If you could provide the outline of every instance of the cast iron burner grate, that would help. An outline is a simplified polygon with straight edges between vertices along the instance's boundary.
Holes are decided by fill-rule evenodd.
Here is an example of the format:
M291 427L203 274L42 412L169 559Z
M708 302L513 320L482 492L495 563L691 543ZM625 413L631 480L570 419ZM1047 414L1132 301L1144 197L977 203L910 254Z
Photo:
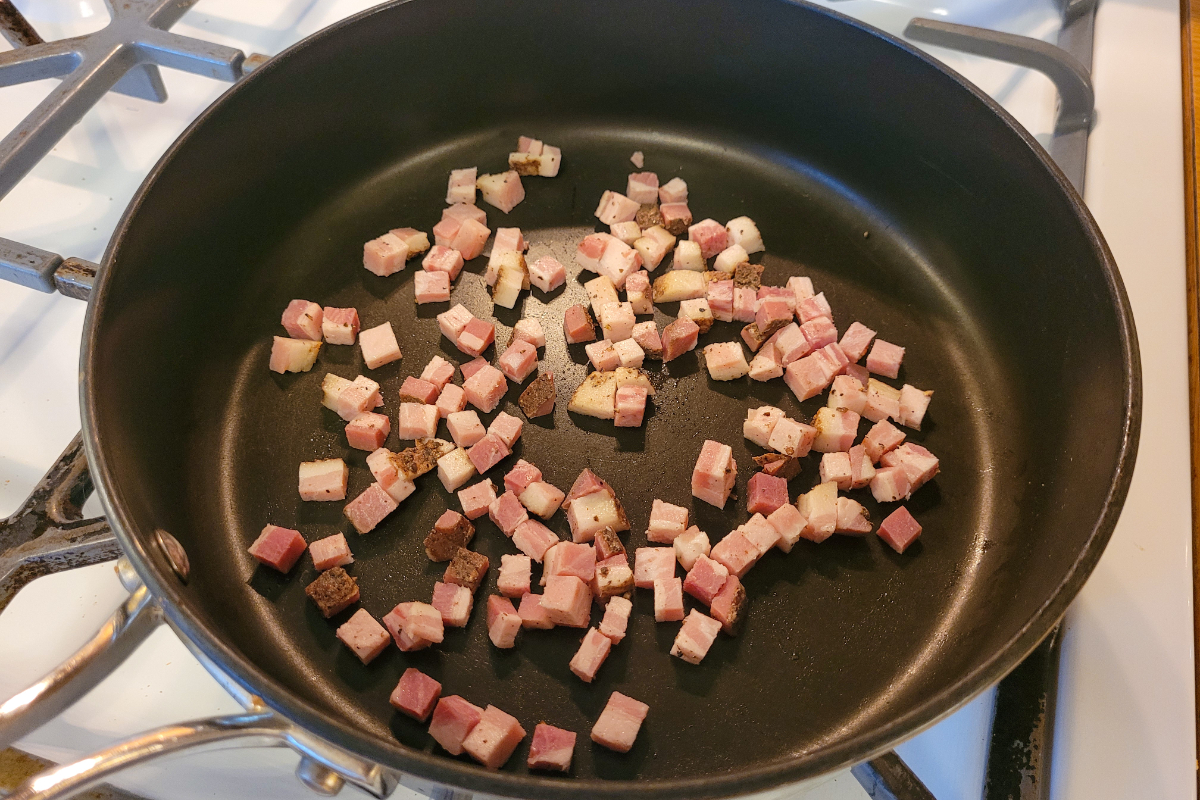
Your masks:
M0 88L47 78L62 78L61 84L0 142L0 199L4 198L109 90L159 103L167 99L159 67L167 67L234 83L268 59L169 31L198 0L105 0L112 19L105 28L88 35L46 43L9 0L0 0L0 33L15 49L0 54ZM1096 0L1061 0L1062 24L1055 45L1028 37L928 19L913 19L903 33L908 39L1019 65L1042 72L1053 81L1060 97L1049 153L1078 192L1083 192L1088 138L1094 118L1094 97L1090 79ZM118 558L121 554L111 530L102 518L82 520L82 504L93 488L78 434L19 510L0 524L0 613L22 586L43 575ZM1048 798L1055 703L1061 636L1057 626L1029 657L998 685L983 798ZM0 238L0 278L35 289L87 300L100 265ZM932 794L893 751L850 770L873 800L935 800ZM342 780L305 755L296 773L314 791L325 794ZM95 684L85 680L58 687L57 710L63 709ZM7 726L0 718L0 748L26 734L28 725ZM432 790L434 800L469 800L470 795L449 789ZM103 796L120 800L131 796L104 786Z

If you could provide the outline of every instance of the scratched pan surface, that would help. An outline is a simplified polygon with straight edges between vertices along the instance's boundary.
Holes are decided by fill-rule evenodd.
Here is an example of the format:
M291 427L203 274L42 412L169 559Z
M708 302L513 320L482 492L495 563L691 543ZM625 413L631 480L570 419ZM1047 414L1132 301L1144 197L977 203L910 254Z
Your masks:
M165 157L122 223L92 305L84 364L89 451L113 521L146 581L169 602L177 624L241 681L303 725L380 762L442 782L507 796L695 796L731 794L802 779L865 758L949 711L1013 667L1057 619L1098 558L1123 500L1136 442L1140 384L1130 315L1110 257L1084 208L1028 137L956 78L893 42L818 9L767 0L687 3L471 3L445 0L387 7L318 35L249 79L206 114ZM326 622L302 593L315 574L307 556L287 577L255 566L244 550L266 522L299 528L309 541L347 531L365 608L379 618L400 600L427 600L443 569L424 558L421 541L439 514L459 505L433 475L373 533L353 534L337 503L300 503L296 493L296 464L313 458L346 457L352 497L370 484L363 453L346 447L341 421L319 406L321 377L364 373L358 347L325 346L312 373L275 375L265 367L281 309L294 296L358 309L366 327L391 321L405 358L372 372L394 416L399 384L437 355L466 362L439 334L434 316L446 305L413 305L413 270L382 280L361 269L361 243L397 225L430 229L440 216L448 169L470 165L499 172L519 134L535 135L564 149L557 179L525 178L527 199L507 216L487 206L489 226L520 226L537 256L552 253L570 268L565 289L523 296L518 309L495 313L501 344L521 314L540 318L549 340L539 369L554 371L560 393L554 416L528 422L512 459L527 458L564 490L588 466L613 484L634 523L625 545L640 547L653 498L684 504L714 541L745 520L746 483L759 450L740 434L746 408L768 403L807 417L820 401L797 402L781 381L713 383L694 354L648 368L657 392L643 428L618 432L609 423L566 413L566 398L587 372L582 347L564 345L561 311L586 296L571 255L604 188L623 190L633 150L646 151L646 169L687 180L695 218L754 217L767 243L765 283L807 274L831 301L839 329L858 319L908 349L900 379L936 392L924 429L909 436L940 455L943 472L908 504L925 528L919 544L898 556L875 538L838 537L767 556L745 579L751 605L740 636L720 637L699 667L667 655L678 625L653 623L651 593L638 589L629 633L588 686L567 671L581 630L523 631L516 649L498 651L487 640L483 607L510 542L484 517L472 545L493 561L467 629L448 631L443 646L361 665L333 636L348 612ZM444 691L512 712L528 730L543 720L581 733L570 777L539 776L524 768L528 739L498 774L439 752L421 725L391 710L386 697L409 665L442 680ZM731 444L739 467L736 495L723 512L690 497L689 474L705 437ZM613 689L647 702L651 713L631 753L622 756L592 745L586 735ZM192 579L181 586L147 542L156 526L174 533L191 555ZM490 318L480 258L468 264L452 299ZM794 497L818 480L813 456L789 488ZM700 343L737 339L738 326L718 323ZM855 491L876 522L890 511ZM513 386L500 408L520 416ZM673 303L655 311L660 327L678 310ZM567 536L561 513L549 525Z

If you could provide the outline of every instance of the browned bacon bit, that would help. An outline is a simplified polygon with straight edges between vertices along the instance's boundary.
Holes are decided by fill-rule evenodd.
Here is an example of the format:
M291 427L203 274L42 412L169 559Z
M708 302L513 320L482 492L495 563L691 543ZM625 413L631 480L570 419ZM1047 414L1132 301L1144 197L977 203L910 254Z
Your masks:
M320 574L318 578L306 587L305 592L316 604L324 617L328 619L359 600L360 596L356 578L349 575L340 567L335 567Z
M663 220L657 204L642 204L635 217L635 221L639 227L643 230L656 226L662 226Z
M765 474L790 480L798 475L801 469L801 463L799 459L776 453L767 453L753 458Z
M431 471L437 467L437 461L441 456L454 449L452 445L438 439L417 440L414 446L406 449L394 455L392 459L398 471L410 480L414 480L418 477Z
M761 286L761 279L764 269L763 265L759 264L752 264L749 262L742 262L735 267L733 275L734 283L736 287L750 288L757 291Z
M742 329L742 339L754 353L772 336L788 324L789 320L773 320L767 327L765 331L759 328L757 322L751 323Z
M626 550L617 533L612 527L606 527L595 534L595 546L597 550L597 554L600 560L606 559L615 555L624 554ZM619 514L624 514L623 509L619 509Z
M465 548L474 536L475 529L472 523L461 514L453 510L447 510L435 523L433 529L423 542L428 559L437 562L448 561L453 558L459 548Z
M489 566L489 561L487 557L481 554L459 547L452 558L443 578L443 582L468 587L473 594L480 585Z
M522 411L528 418L532 418L549 414L553 412L556 399L556 391L552 372L547 371L535 379L519 396L518 403Z

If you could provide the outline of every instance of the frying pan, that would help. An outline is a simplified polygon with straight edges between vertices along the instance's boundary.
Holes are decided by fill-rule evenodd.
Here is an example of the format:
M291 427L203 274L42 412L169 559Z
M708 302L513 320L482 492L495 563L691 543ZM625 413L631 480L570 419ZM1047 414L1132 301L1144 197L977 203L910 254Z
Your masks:
M1037 144L999 107L947 68L871 28L814 6L778 0L415 2L376 8L316 34L259 70L204 113L160 161L119 224L89 307L82 360L84 446L109 519L133 567L182 636L236 685L303 730L384 768L483 793L529 797L723 797L802 780L864 760L937 720L1004 675L1051 629L1096 563L1116 521L1131 475L1140 417L1140 374L1131 312L1110 253L1082 202ZM908 503L925 530L918 544L900 556L874 538L837 537L764 558L746 577L749 615L740 636L720 638L699 667L667 655L677 626L653 623L649 593L638 589L629 633L588 686L567 671L581 630L523 631L518 648L501 652L488 643L482 610L437 648L360 663L333 636L344 615L326 622L302 593L317 573L304 561L286 577L255 566L244 550L266 522L300 529L309 541L349 529L338 503L300 503L295 469L299 461L342 456L351 464L350 497L370 484L363 453L346 448L341 423L318 404L325 372L351 377L365 371L357 348L325 346L312 373L276 375L265 368L280 311L292 297L358 309L366 327L391 321L405 358L370 373L394 411L399 384L436 355L466 361L437 331L437 306L414 306L411 270L383 279L361 269L361 243L395 226L431 227L439 217L449 168L499 172L521 133L561 146L565 159L557 179L525 178L526 200L507 216L487 206L489 226L519 226L539 254L570 263L602 190L622 189L634 149L661 178L684 177L696 218L754 217L766 240L764 284L807 274L831 301L839 328L858 319L908 349L900 379L936 392L925 426L908 436L939 455L943 471ZM521 315L540 318L549 338L540 369L553 371L561 393L553 417L528 421L516 451L564 490L585 466L611 482L634 524L627 547L641 547L653 498L684 504L714 541L742 522L753 448L740 433L746 408L767 404L810 416L821 401L799 402L780 382L711 382L696 353L649 369L657 393L643 428L628 430L566 412L566 397L587 372L581 346L564 345L561 311L586 297L574 267L565 289L527 296L514 312L490 307L478 259L469 263L452 300L497 321L499 343ZM540 720L581 732L571 776L544 776L524 768L528 739L497 773L438 751L421 725L393 711L386 700L403 670L414 665L476 704L495 703L530 729ZM454 498L431 477L373 533L350 536L364 607L378 618L399 601L427 599L442 570L423 556L422 538ZM723 512L690 498L689 474L704 438L730 443L739 466L736 496ZM614 689L650 704L650 714L630 754L614 754L585 736ZM484 518L472 545L497 564L512 545ZM156 530L171 533L191 562L186 582L172 568ZM794 497L817 481L813 456L789 488ZM719 322L700 343L737 339L738 327ZM891 510L856 492L876 521ZM677 311L672 303L655 310L660 327ZM517 416L515 386L500 407ZM494 567L475 602L496 589Z

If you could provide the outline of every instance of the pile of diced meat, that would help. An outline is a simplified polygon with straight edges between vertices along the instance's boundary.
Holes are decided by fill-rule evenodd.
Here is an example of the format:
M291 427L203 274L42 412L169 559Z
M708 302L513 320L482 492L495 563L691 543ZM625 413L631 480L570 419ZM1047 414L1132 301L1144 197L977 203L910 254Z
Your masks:
M589 302L568 307L562 321L564 345L580 344L593 369L574 390L567 411L613 421L616 427L641 427L655 387L644 367L646 357L668 363L692 351L718 321L744 324L733 340L710 342L699 351L711 380L782 380L800 402L828 391L827 401L808 422L770 406L747 409L743 436L763 450L746 490L748 521L714 538L690 522L689 507L656 498L645 526L646 545L630 552L621 535L633 527L612 485L585 468L566 493L546 480L538 466L522 458L510 460L525 423L499 408L512 384L523 386L517 404L527 419L553 413L557 397L553 372L535 375L548 338L538 319L522 318L501 353L494 322L457 303L435 317L440 334L469 359L457 365L437 355L400 386L394 426L378 381L325 374L320 403L345 423L346 446L363 451L374 482L342 509L359 535L373 531L416 490L416 481L432 471L459 505L443 512L423 541L427 559L447 566L427 596L402 600L378 620L361 606L335 629L337 637L366 665L394 645L404 653L439 646L448 628L466 628L492 563L470 546L483 516L509 541L483 612L491 646L508 649L541 630L567 626L583 633L568 668L589 685L626 634L638 589L644 589L657 623L678 623L670 654L699 665L721 634L736 635L749 606L742 579L773 548L788 554L801 538L818 544L833 535L876 535L901 554L919 537L922 527L902 504L875 527L855 494L898 505L938 473L939 460L896 425L919 431L933 393L906 383L895 388L905 351L857 320L838 333L831 305L807 277L793 276L782 286L763 285L764 266L749 259L766 248L752 218L692 221L687 184L678 176L661 185L655 172L630 173L624 192L604 191L595 213L608 230L584 236L575 254ZM526 197L521 176L554 177L561 167L560 149L522 136L504 172L479 176L476 167L451 171L442 218L431 234L399 227L365 244L363 264L384 279L425 253L413 283L416 303L448 303L462 269L493 241L483 276L496 306L515 308L522 291L554 292L567 280L566 267L550 256L526 263L528 244L519 228L491 228L475 196L506 214ZM450 755L467 754L492 770L504 765L528 733L518 720L491 704L483 708L458 695L443 696L441 683L410 667L390 697L395 709L429 726L429 735ZM359 345L368 371L403 358L389 320L362 330L358 311L295 299L281 318L288 337L274 337L269 369L279 373L309 371L323 345ZM307 549L320 575L304 589L324 618L334 618L361 601L356 579L344 569L355 561L344 533L308 543L300 532L268 523L248 551L258 562L288 574ZM707 439L700 448L691 478L692 496L724 510L735 487L738 468L730 445ZM591 731L593 741L622 753L631 749L649 707L615 691ZM349 466L341 457L300 463L298 490L304 501L346 501ZM577 733L537 722L527 759L529 768L569 771ZM820 453L819 482L794 500L788 486L810 452ZM652 316L667 303L678 303L677 318L660 331ZM561 511L572 536L565 542L546 523ZM406 447L394 452L384 446L393 432ZM631 159L640 170L645 158L639 151ZM670 269L650 278L670 258ZM495 364L484 355L495 344Z

